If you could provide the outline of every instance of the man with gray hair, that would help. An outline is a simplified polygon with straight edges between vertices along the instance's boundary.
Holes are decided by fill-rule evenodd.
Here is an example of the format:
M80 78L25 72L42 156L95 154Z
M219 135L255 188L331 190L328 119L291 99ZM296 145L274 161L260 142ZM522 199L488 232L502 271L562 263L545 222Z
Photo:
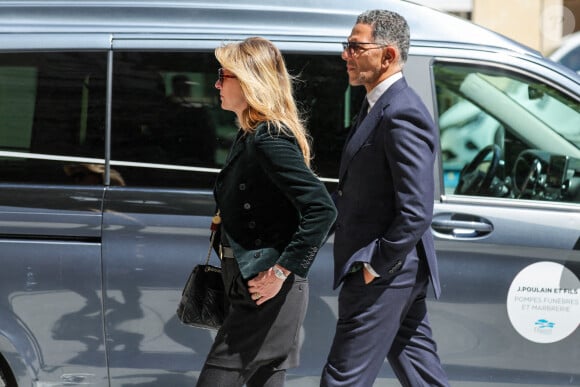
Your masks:
M428 111L418 96L407 84L402 73L409 49L409 28L405 19L396 13L383 10L370 10L359 15L342 53L351 86L365 86L367 94L360 112L347 138L341 159L338 188L335 194L338 216L335 226L334 255L334 289L342 284L339 296L339 313L335 336L321 379L321 387L372 387L386 357L403 387L448 386L448 380L438 357L427 314L426 293L430 281L436 297L441 293L433 238L429 229L432 218L434 198L433 167L438 146L438 131Z

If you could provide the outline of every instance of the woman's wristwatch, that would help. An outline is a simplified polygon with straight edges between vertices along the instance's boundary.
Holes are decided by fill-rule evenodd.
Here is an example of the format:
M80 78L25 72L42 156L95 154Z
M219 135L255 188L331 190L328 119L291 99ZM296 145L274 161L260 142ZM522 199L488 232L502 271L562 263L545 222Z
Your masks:
M274 272L274 274L277 278L283 280L281 281L285 281L286 280L288 276L278 267L277 266L273 266L272 268Z

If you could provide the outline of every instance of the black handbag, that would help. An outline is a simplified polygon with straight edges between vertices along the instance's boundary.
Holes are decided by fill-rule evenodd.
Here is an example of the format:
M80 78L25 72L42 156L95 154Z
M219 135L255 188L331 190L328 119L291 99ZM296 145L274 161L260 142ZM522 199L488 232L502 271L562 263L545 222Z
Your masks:
M182 296L177 311L177 316L182 323L192 326L207 329L212 329L216 330L220 328L226 316L228 308L228 304L226 300L224 286L221 273L221 267L211 266L209 262L215 238L214 226L212 223L212 232L210 240L210 245L205 264L199 264L194 267L186 283L182 292Z

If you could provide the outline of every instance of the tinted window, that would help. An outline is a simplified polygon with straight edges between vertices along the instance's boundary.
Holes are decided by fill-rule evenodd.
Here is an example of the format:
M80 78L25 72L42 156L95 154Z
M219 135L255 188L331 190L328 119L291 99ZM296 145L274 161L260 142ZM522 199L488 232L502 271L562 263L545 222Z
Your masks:
M76 53L63 52L59 53L0 53L0 131L0 169L3 182L64 183L102 184L104 156L106 53Z
M580 202L580 103L551 88L544 83L502 70L483 67L460 66L438 63L434 68L437 96L445 188L447 193L503 197L509 198L575 202Z
M212 52L118 52L114 54L111 162L113 167L123 178L127 185L196 188L212 188L216 172L222 167L237 130L234 113L220 109L219 91L215 87L218 65ZM325 56L285 54L289 71L300 79L296 82L296 96L300 109L304 112L313 141L314 159L313 166L317 173L323 177L335 178L344 137L351 120L350 109L358 109L358 103L350 103L353 98L347 84L343 63L339 56Z
M233 123L233 115L219 110L219 95L214 87L218 65L210 54L194 53L159 53L119 52L114 54L114 62L111 157L114 168L119 171L128 185L209 188L213 181L215 171L203 172L208 168L218 168L223 162L223 154L228 149L232 134L235 130Z
M365 95L365 89L361 87L351 88L348 84L344 61L339 56L305 55L294 54L285 56L289 72L302 80L296 83L296 98L299 106L306 116L308 130L312 137L313 153L314 153L313 168L321 177L337 179L341 153L345 139L353 119L361 106L361 102Z
M580 72L580 45L574 48L568 53L561 58L560 61L562 64L568 67L577 72Z

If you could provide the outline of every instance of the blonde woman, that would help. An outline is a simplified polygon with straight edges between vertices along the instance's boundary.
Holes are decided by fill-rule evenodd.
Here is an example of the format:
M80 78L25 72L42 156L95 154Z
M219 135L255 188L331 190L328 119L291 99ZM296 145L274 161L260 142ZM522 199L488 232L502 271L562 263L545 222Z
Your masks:
M299 332L306 313L308 298L307 273L336 216L336 210L325 187L310 169L310 150L307 134L299 116L292 94L292 83L280 51L269 40L256 37L218 47L214 53L221 66L215 87L220 91L221 108L234 112L240 129L225 164L216 181L214 194L221 218L219 234L223 277L230 305L229 313L217 335L198 380L197 387L221 386L276 387L284 385L286 369L297 366L300 347Z

